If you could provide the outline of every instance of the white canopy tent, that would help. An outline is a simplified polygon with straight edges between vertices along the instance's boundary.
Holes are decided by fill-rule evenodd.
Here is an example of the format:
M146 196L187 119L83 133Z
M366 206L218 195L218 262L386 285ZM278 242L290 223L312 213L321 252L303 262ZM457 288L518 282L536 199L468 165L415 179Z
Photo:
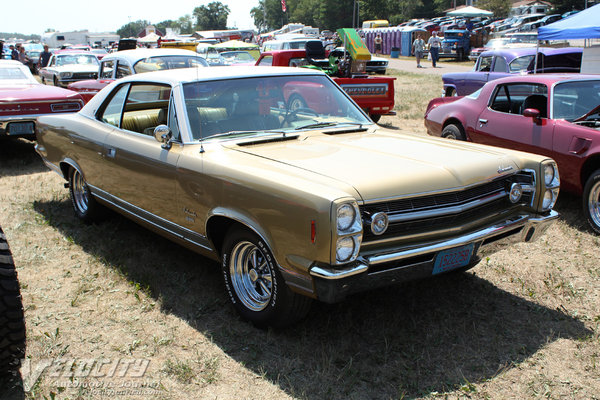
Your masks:
M471 6L460 8L446 13L447 16L456 17L470 17L468 18L478 17L493 16L493 12L481 9Z

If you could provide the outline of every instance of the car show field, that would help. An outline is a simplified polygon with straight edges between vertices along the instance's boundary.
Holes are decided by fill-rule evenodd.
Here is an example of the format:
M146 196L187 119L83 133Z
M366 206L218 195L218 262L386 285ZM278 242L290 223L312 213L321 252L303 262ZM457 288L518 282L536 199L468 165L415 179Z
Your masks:
M562 215L537 242L517 244L483 259L470 271L355 294L338 304L313 303L306 319L287 329L258 329L238 317L225 292L220 264L183 248L111 212L103 222L83 225L73 214L69 191L60 177L45 166L30 141L5 139L0 142L0 219L18 271L27 326L27 356L19 377L0 379L0 387L11 387L7 398L102 398L118 396L161 399L222 398L274 399L537 398L595 399L600 391L598 358L600 354L600 274L599 237L589 230L577 197L561 192L555 209ZM386 76L395 77L395 116L383 116L378 124L393 131L410 133L417 140L427 135L422 118L429 100L442 94L441 76L396 71L391 62Z

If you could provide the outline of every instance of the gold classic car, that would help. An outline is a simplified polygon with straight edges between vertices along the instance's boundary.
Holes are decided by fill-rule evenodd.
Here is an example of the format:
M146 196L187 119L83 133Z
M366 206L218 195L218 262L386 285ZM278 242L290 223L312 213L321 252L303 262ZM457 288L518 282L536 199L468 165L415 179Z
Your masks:
M393 283L471 268L480 258L512 242L535 240L559 214L552 210L559 190L559 177L555 162L546 157L480 145L399 133L378 127L325 73L302 68L227 67L154 72L126 77L104 88L78 114L39 117L37 125L37 150L47 165L67 180L75 214L85 222L96 219L105 205L200 254L220 260L228 296L241 316L259 326L281 326L293 323L308 313L311 298L333 303L352 293Z

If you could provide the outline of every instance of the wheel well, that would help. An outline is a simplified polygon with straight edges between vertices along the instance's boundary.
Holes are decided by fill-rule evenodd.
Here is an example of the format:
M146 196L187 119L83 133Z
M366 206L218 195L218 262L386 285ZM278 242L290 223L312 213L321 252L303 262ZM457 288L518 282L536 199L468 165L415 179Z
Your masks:
M598 169L600 169L600 154L596 154L589 157L585 162L581 169L580 176L582 189L583 189L587 180L592 173Z
M60 168L62 172L63 178L68 180L69 176L69 171L72 167L69 163L65 162L61 162L63 163L60 163Z
M462 124L459 119L453 118L449 118L449 119L445 121L443 125L442 130L447 126L451 124L456 125L460 131L464 134L466 133Z
M447 97L451 97L449 96L453 93L451 92L456 92L456 88L452 86L447 86L445 89L445 93Z
M226 234L231 228L233 226L237 226L242 229L246 229L251 230L246 226L239 222L224 216L213 216L208 220L207 225L207 237L212 243L219 256L221 255L222 249Z

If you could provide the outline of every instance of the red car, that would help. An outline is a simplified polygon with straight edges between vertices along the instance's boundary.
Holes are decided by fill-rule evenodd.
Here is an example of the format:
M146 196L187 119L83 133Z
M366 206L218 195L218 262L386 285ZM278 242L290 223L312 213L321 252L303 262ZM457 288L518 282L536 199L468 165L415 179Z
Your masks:
M374 122L378 122L382 115L395 115L394 106L394 77L372 76L364 75L359 77L341 77L333 76L331 77L371 118ZM257 66L287 66L296 67L305 66L310 64L307 58L306 50L302 49L294 50L278 50L266 51L262 53L256 63ZM298 107L306 107L308 101L304 95L299 94L295 97ZM306 96L319 96L314 92L314 88L307 88L308 92Z
M23 137L29 139L35 139L35 122L37 117L44 114L71 112L79 111L83 106L83 99L78 93L57 87L42 85L32 75L28 67L18 61L8 60L0 60L0 136Z
M445 97L431 100L425 114L425 125L429 135L464 140L541 154L551 157L557 161L561 176L561 186L567 191L583 196L583 211L595 233L600 233L600 77L596 75L564 74L541 74L502 78L489 82L479 90L466 97Z

